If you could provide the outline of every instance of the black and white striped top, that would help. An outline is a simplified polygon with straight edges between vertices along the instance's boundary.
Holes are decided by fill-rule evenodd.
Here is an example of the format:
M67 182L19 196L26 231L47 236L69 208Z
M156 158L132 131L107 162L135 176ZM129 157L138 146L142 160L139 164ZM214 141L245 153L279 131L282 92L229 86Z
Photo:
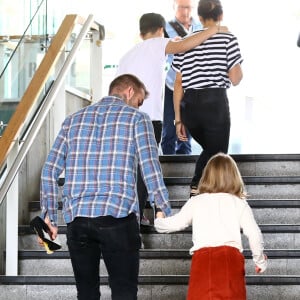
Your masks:
M180 72L182 76L182 85L184 90L189 89L218 88L229 88L231 85L228 75L228 71L237 64L243 61L240 51L237 39L232 33L217 33L200 45L186 52L174 55L174 59L171 67L177 72Z

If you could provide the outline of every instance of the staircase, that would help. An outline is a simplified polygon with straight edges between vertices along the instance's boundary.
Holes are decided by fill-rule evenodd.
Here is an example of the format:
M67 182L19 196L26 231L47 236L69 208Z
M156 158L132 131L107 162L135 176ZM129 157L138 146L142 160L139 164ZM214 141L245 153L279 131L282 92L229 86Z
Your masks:
M248 244L244 238L244 254L246 258L246 276L248 300L285 300L300 299L300 155L289 154L283 155L233 155L241 171L249 196L248 202L253 209L257 221L263 233L266 252L269 258L269 268L263 275L255 275ZM0 300L36 300L46 299L53 300L61 299L66 300L76 299L76 291L73 274L65 239L66 226L60 218L59 234L64 249L48 256L37 244L36 237L27 224L19 226L19 276L0 276ZM141 252L139 287L139 300L184 300L186 294L191 260L188 251L191 246L191 228L181 232L169 234L159 234L151 227L141 227L144 246ZM196 156L162 156L160 160L174 213L184 204L189 194L189 183L193 173ZM101 299L110 299L110 293L105 266L101 261ZM32 217L39 215L39 202L30 202L29 209ZM152 210L148 207L145 212L148 217L153 220Z

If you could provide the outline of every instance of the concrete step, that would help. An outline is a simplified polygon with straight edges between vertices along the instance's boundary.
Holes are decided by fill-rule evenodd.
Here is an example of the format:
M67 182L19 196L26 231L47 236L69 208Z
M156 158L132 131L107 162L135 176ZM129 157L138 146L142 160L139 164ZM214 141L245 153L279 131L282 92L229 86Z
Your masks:
M18 300L38 300L42 299L61 300L74 300L76 296L75 282L73 276L0 276L0 300L5 300L9 299ZM299 299L300 291L300 276L278 276L255 275L251 276L246 276L247 292L247 300L282 300L295 300ZM189 275L165 276L156 276L139 276L139 283L138 300L154 300L153 295L160 300L185 300ZM107 277L101 276L101 291L102 295L101 299L110 300L110 291L107 285L108 281Z
M185 275L189 274L191 258L188 249L180 249L176 250L170 249L142 249L140 253L140 275ZM45 251L19 251L19 275L32 275L36 276L53 275L53 276L64 275L72 276L73 272L68 251L58 251L49 256ZM300 250L281 249L275 250L270 250L266 249L265 252L269 259L268 268L264 275L300 275ZM254 270L254 265L250 250L244 250L246 275L255 275ZM101 259L100 268L100 275L107 275L106 267Z
M265 248L272 249L300 249L300 224L260 224L264 239ZM153 226L143 226L141 229L142 239L146 250L147 249L189 249L192 245L192 240L191 227L179 232L168 234L161 234L156 232ZM38 250L41 248L37 243L36 236L27 224L22 226L19 226L19 250ZM62 249L67 251L65 232L66 234L66 226L62 224L59 228L59 237L62 244ZM243 236L242 237L244 248L249 248L247 239Z
M300 224L300 208L270 208L258 209L254 208L252 211L257 222L258 223L262 225L275 224L287 225L290 224ZM151 224L153 224L153 221L154 217L152 209L145 209L144 211L144 215L148 218ZM172 210L172 214L176 214L179 210L179 208L174 208L173 206Z
M232 155L238 165L244 180L249 196L248 201L253 210L264 237L266 252L269 258L269 267L264 275L254 275L254 268L247 239L243 236L244 253L246 261L247 300L284 300L300 299L300 189L300 154L276 155L270 155ZM59 235L63 248L52 255L47 255L37 243L36 236L27 224L19 226L19 276L0 276L0 299L31 300L46 298L51 300L62 299L67 300L76 298L76 292L72 270L66 244L66 228L59 211ZM139 294L139 300L185 300L191 259L188 251L192 243L191 228L173 234L158 234L153 227L141 227L141 234L144 245L141 255ZM173 212L179 210L189 197L189 186L197 157L198 156L161 156L160 159L164 175L164 179L169 191ZM105 265L101 262L100 270L102 299L111 299ZM39 214L39 202L30 202L29 206L30 218ZM153 217L151 208L147 207L145 212L152 221ZM59 183L63 184L63 177Z
M245 183L249 199L299 199L300 183L300 176L260 176L262 177L254 176L244 176L243 179ZM174 200L181 199L189 199L191 177L165 177L164 180L169 192L169 197Z
M249 204L253 209L274 208L300 208L300 200L299 198L295 199L265 199L259 198L257 199L248 199L247 201ZM40 202L38 201L31 201L28 206L29 211L34 213L34 215L37 215L40 211ZM180 208L186 203L187 199L170 199L170 201L172 208ZM62 202L59 201L58 206L58 210L62 210ZM147 202L146 207L150 208L149 202L148 204Z
M249 199L248 202L252 209L257 222L261 224L296 224L300 223L300 200L298 199ZM31 219L40 214L40 203L37 201L33 201L29 203L29 214ZM183 199L179 199L177 200L170 200L173 215L174 214L179 211L180 208L185 204L187 200ZM144 213L151 222L153 224L154 217L152 208L150 206L148 202L147 204ZM58 220L58 224L63 225L64 223L61 211L62 206L60 201L59 205Z
M253 211L257 223L262 224L300 224L300 199L255 199L251 199L247 201L251 207ZM179 199L177 200L171 200L170 202L172 209L172 214L177 213L187 200ZM149 219L152 225L153 223L154 216L153 211L148 202L143 214Z
M243 176L299 176L300 164L300 154L247 154L245 155L232 155L233 159L236 161L240 171ZM161 156L160 160L164 176L169 177L190 177L194 172L195 163L198 157L197 155L169 155L165 156Z

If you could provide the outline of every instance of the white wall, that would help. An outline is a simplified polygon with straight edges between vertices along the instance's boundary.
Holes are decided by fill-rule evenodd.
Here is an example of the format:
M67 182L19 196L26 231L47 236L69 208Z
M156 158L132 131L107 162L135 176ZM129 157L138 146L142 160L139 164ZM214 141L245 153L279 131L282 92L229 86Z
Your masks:
M277 1L271 0L222 0L224 11L224 23L238 38L244 60L243 64L244 78L240 85L229 90L232 117L231 148L232 153L300 153L300 140L297 136L300 125L299 117L300 105L300 93L299 89L300 71L300 49L296 44L297 38L300 31L300 0ZM104 67L116 65L121 55L139 41L138 28L138 20L142 13L153 12L161 13L167 20L173 16L172 4L173 0L112 0L108 1L100 0L52 0L47 2L52 6L49 11L57 11L56 15L58 19L63 17L65 13L76 13L86 16L93 13L96 20L105 26L106 32L106 39L103 43L103 57ZM6 5L9 12L1 16L3 22L12 23L14 18L9 18L9 14L19 14L15 1L1 0L0 7ZM106 67L104 71L104 91L114 73L115 69Z

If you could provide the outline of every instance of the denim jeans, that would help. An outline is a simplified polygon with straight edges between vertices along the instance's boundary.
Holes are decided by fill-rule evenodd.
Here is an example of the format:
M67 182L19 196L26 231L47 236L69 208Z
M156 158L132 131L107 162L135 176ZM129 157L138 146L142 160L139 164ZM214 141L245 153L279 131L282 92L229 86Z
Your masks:
M208 160L215 154L219 152L227 153L229 144L230 126L230 115L229 106L226 89L218 88L208 88L206 89L200 89L196 90L192 89L187 89L181 102L180 106L181 116L181 120L183 123L189 130L194 140L202 147L202 151L196 163L194 174L191 183L191 187L197 186L202 175L202 172Z
M76 217L71 223L67 224L67 241L75 278L77 290L77 296L79 300L100 300L100 257L102 255L109 277L109 285L111 289L112 300L137 300L139 264L139 251L141 244L141 240L139 232L139 226L137 220L136 215L132 213L128 217L122 218L115 218L108 216L92 218L84 217Z
M187 129L188 141L185 142L178 140L176 133L176 128L174 124L175 115L173 101L173 91L166 86L165 86L164 109L163 121L162 136L161 147L164 155L183 154L192 154L191 140L191 136Z

